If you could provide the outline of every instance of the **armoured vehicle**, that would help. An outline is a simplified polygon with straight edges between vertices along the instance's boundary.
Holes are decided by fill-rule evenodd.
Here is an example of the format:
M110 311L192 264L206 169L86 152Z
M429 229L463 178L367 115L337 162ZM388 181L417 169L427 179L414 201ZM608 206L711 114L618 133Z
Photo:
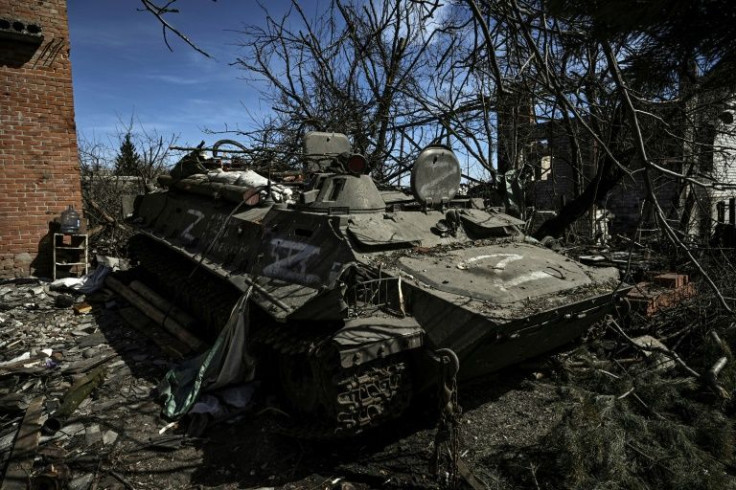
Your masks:
M519 231L523 222L503 213L486 211L477 199L456 197L461 177L459 162L449 147L431 146L420 152L411 170L411 192L380 191L370 176L366 158L352 152L348 138L338 133L308 133L304 150L306 180L290 188L246 172L207 171L195 151L160 180L169 190L139 197L135 214L139 227L131 247L161 292L166 291L208 326L211 338L225 322L232 306L245 291L250 291L250 329L247 349L257 357L256 374L275 382L291 409L327 433L354 434L402 414L413 396L436 381L436 350L458 363L460 379L483 375L566 344L611 310L619 282L616 269L592 269L543 247Z

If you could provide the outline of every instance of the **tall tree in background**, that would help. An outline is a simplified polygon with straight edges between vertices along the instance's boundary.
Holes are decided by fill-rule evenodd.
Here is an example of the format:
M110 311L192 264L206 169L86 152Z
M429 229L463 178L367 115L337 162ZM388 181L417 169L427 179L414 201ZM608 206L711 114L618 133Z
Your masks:
M124 136L114 163L114 174L120 176L139 176L142 162L141 158L134 145L130 131L127 131Z

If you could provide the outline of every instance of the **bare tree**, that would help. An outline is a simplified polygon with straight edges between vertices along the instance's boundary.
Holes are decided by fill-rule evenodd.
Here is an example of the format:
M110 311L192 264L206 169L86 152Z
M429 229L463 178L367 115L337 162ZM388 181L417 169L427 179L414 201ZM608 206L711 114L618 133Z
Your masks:
M275 19L266 10L266 27L252 26L246 29L245 54L236 61L253 79L270 83L264 95L272 104L275 116L263 124L258 135L268 134L273 144L296 151L302 134L309 130L340 131L352 136L356 150L363 152L374 166L374 176L380 180L390 180L405 170L418 149L455 131L451 122L457 115L456 106L469 103L478 108L477 96L470 100L470 78L460 82L454 73L438 72L453 53L453 41L443 33L438 2L399 0L387 0L372 3L333 0L323 15L316 19L309 18L297 2L293 2L290 11Z
M107 143L86 139L81 135L78 142L80 165L82 176L82 192L85 216L90 226L89 232L93 249L115 255L123 255L124 243L128 235L129 231L123 223L127 213L132 211L131 206L135 196L147 192L152 185L156 177L164 172L170 164L170 147L176 143L176 135L165 137L154 131L148 131L141 124L135 125L135 120L132 116L128 123L120 125L116 135L111 135ZM120 147L128 143L137 157L128 162L130 166L124 174L116 173L116 161L119 157Z
M414 153L430 142L448 142L463 153L476 174L486 177L499 169L526 186L530 205L536 205L540 186L523 178L548 172L541 163L555 148L565 147L554 155L557 167L570 171L549 173L554 184L546 186L547 202L568 198L557 217L540 226L536 236L559 235L622 187L639 192L651 208L664 198L663 220L680 220L673 230L680 234L690 231L696 213L711 206L705 188L702 161L713 156L713 124L707 119L725 107L724 95L733 83L733 29L719 20L721 3L676 1L667 9L662 1L645 4L624 0L625 12L576 0L544 2L537 0L466 0L443 4L435 0L383 0L379 2L332 0L318 16L311 17L296 0L285 14L274 17L263 7L266 23L245 28L244 53L236 61L249 79L268 84L263 94L273 108L272 115L254 117L259 127L245 134L256 147L266 148L256 158L297 162L302 134L309 130L340 131L351 135L355 148L368 156L378 180L393 181L410 167ZM144 8L158 17L174 12L173 1L160 5L144 1ZM718 182L716 176L706 176L710 187ZM164 31L182 34L163 23ZM634 127L630 112L636 113L638 125ZM645 160L639 138L647 149ZM688 26L687 15L696 21Z

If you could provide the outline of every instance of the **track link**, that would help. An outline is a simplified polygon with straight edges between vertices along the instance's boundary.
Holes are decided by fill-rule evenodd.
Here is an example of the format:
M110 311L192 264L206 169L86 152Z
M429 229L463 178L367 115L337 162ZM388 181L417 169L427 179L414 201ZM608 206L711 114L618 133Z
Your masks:
M302 438L323 439L350 437L400 416L410 404L412 388L411 377L407 359L400 354L348 369L341 368L337 354L329 343L335 332L321 333L309 333L310 329L291 326L275 326L257 340L271 350L274 369L279 372L282 392L289 403L301 416L296 423L281 427L279 432Z

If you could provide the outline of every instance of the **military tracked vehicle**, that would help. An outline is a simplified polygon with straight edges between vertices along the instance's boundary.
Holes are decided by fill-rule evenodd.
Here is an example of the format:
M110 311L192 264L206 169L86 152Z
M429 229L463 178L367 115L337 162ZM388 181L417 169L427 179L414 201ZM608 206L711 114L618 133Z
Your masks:
M540 245L519 231L523 222L501 212L485 211L482 201L456 196L461 178L459 162L449 147L431 146L420 152L411 171L411 191L380 191L370 176L366 158L352 152L346 135L314 132L305 136L304 180L294 185L276 184L249 170L242 172L209 171L195 151L160 180L168 190L139 197L135 213L139 229L130 246L160 292L166 292L201 320L208 330L199 333L212 338L224 324L236 299L249 289L251 324L247 349L257 357L256 375L276 384L289 409L325 433L355 434L402 414L414 395L436 381L436 351L458 363L460 379L483 375L556 348L580 336L589 326L611 311L619 283L617 270L588 268Z

